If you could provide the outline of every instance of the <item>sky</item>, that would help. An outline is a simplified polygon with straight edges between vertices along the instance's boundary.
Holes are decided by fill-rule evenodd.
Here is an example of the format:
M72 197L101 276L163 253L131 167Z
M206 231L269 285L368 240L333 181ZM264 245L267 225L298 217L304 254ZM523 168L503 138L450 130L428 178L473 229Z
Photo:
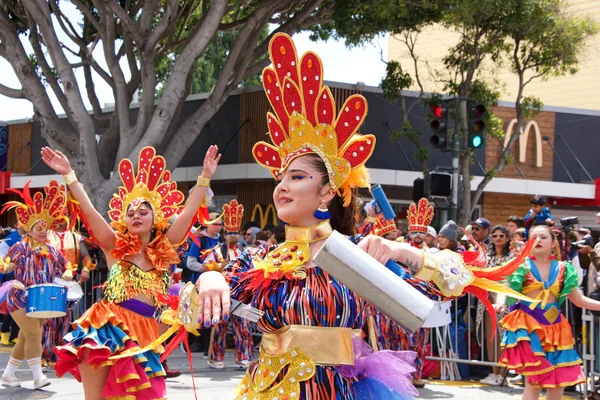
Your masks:
M334 81L354 84L358 82L362 82L370 86L378 86L385 72L385 64L382 59L387 60L388 46L388 36L377 38L365 46L348 49L343 42L334 40L315 42L310 41L308 33L293 35L299 55L308 50L312 50L321 56L325 70L324 79L330 81ZM10 98L0 95L0 121L13 121L31 118L33 114L33 107L30 101ZM0 83L11 88L20 88L20 84L9 63L0 57ZM96 91L101 104L110 104L115 102L110 88L99 76L95 75ZM59 115L64 112L51 93L54 107ZM76 73L80 83L80 87L84 88L83 73L79 68ZM24 41L26 50L32 50L26 37ZM94 50L94 54L101 53L101 48ZM61 8L69 2L63 2ZM68 38L61 38L69 43ZM105 63L99 63L105 67ZM65 14L70 13L67 9Z

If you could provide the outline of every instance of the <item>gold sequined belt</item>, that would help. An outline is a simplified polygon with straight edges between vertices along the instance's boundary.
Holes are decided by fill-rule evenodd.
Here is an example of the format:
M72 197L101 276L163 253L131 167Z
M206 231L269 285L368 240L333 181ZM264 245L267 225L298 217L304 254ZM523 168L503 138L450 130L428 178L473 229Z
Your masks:
M313 360L315 364L328 366L345 365L354 365L354 353L352 339L354 337L360 337L362 331L349 328L335 327L326 327L295 325L288 325L272 333L264 333L262 337L261 346L265 353L273 356L287 353L295 348L299 350Z

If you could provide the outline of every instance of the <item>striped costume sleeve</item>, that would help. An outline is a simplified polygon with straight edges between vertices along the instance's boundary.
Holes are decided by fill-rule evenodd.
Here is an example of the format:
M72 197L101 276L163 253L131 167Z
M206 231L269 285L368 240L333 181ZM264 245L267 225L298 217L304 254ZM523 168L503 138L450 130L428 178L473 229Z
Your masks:
M268 252L267 246L260 246L257 248L247 249L240 254L237 258L233 260L224 268L223 273L231 289L231 297L237 300L245 303L249 303L252 297L252 292L246 288L250 280L245 279L246 272L250 271L253 267L253 260L258 257L260 259L264 258Z

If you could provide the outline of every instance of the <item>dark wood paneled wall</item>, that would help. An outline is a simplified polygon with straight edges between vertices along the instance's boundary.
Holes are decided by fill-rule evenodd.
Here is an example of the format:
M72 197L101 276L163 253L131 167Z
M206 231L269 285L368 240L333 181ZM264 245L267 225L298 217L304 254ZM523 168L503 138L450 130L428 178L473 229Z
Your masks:
M31 151L32 123L28 122L28 123L9 125L8 130L8 141L9 145L7 162L9 163L7 170L13 173L26 174L32 166Z

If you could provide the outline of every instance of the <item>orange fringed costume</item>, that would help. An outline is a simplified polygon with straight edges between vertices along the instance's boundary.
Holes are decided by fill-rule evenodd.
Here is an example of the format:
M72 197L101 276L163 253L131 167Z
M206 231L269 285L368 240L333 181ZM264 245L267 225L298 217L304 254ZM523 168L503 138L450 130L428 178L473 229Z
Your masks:
M65 336L65 345L54 349L60 359L54 367L59 377L68 372L80 380L79 364L83 363L96 367L111 367L102 395L106 399L161 399L165 397L166 391L163 377L165 373L159 361L162 346L151 346L152 350L138 352L159 338L158 327L155 317L156 308L134 298L141 294L154 301L155 306L159 305L161 297L166 295L170 282L170 264L179 263L179 258L172 245L162 231L169 225L167 219L178 211L184 195L176 189L176 182L170 182L170 173L165 168L164 158L157 156L154 148L146 147L140 151L137 176L130 160L125 159L118 165L123 184L110 202L109 215L116 229L116 246L110 255L118 260L111 268L105 286L103 299L91 307L74 325L74 331ZM144 271L130 261L126 261L125 257L140 253L142 246L139 237L125 233L125 214L130 206L136 209L145 202L152 206L156 236L145 248L145 257L151 261L155 268L149 271Z

